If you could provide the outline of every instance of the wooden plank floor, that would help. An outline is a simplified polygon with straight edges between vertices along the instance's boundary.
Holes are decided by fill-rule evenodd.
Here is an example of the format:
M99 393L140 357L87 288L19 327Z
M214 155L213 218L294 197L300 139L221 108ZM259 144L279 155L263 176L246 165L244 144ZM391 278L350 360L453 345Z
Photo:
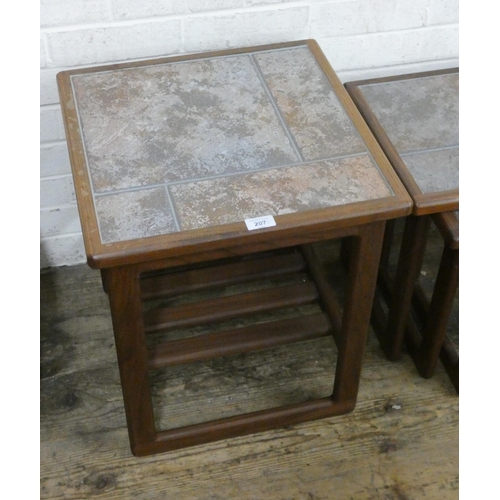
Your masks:
M357 407L350 414L144 458L132 457L129 448L107 298L101 287L99 273L83 265L43 271L41 278L41 498L54 500L94 498L105 499L249 500L354 499L416 500L424 498L444 500L458 498L458 398L442 366L431 380L420 379L406 351L400 361L393 363L385 360L372 331L369 335ZM335 359L335 346L328 338L300 344L175 368L163 375L153 377L156 399L169 402L157 414L159 423L176 426L206 418L214 407L214 415L240 411L244 408L321 395L331 389ZM424 280L430 280L439 249L432 250L424 271ZM454 336L458 335L458 313L455 309L451 324Z

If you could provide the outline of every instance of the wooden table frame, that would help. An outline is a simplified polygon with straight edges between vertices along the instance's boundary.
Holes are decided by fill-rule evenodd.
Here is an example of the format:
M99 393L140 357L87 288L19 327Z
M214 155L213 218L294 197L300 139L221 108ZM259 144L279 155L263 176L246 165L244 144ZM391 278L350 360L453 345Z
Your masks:
M422 266L431 219L434 215L459 209L459 189L431 193L422 192L365 98L360 87L367 84L374 84L425 77L459 73L458 68L448 69L366 80L345 83L345 88L354 101L411 196L414 203L412 214L406 218L403 236L395 275L393 279L389 278L388 265L394 227L394 221L388 222L381 261L379 279L380 288L388 306L387 316L383 311L381 304L375 301L372 322L382 347L388 359L393 360L399 359L410 318L410 312L415 292L422 299L422 294L418 292L418 281ZM454 284L458 277L458 248L455 257L447 253L453 254L452 245L447 245L440 270L440 275L429 315L429 321L433 321L430 316L437 317L441 321L447 317L451 304ZM443 325L426 328L424 344L429 345L430 336L434 335L433 347L422 348L418 356L417 366L428 378L434 370L428 363L434 364L436 357L434 352L442 343ZM424 351L428 353L429 361L424 362ZM437 313L437 308L444 308L442 313ZM443 280L451 283L443 287ZM457 272L457 276L449 274ZM428 368L423 368L424 363ZM444 278L446 272L448 277Z
M163 268L166 262L162 261L109 268L105 272L111 311L131 449L134 454L140 456L208 442L345 413L353 410L356 402L371 309L371 303L375 287L385 222L376 222L348 229L325 231L322 236L328 239L343 237L352 237L352 247L346 299L343 313L340 317L328 285L322 282L320 270L314 270L314 261L311 256L308 263L334 329L331 333L337 338L338 356L333 391L330 397L318 399L166 431L156 432L148 375L152 355L147 349L141 303L140 277L143 272ZM246 348L235 346L231 343L222 345L221 351L212 356L226 354L230 348L232 353L263 348L256 340ZM307 244L302 248L306 255L311 252ZM282 339L283 343L291 342L286 335ZM248 249L241 249L242 253L247 254ZM298 240L306 241L310 238L305 237ZM282 249L285 242L279 242Z
M447 337L447 329L449 318L459 281L459 224L458 217L452 211L433 215L433 221L438 228L444 240L444 246L431 300L427 298L421 287L417 283L413 300L414 309L423 327L421 331L416 327L415 322L410 319L407 331L407 342L409 350L422 377L431 378L434 374L439 359L440 359L457 392L459 392L459 359L458 354L454 346Z
M146 455L248 433L344 413L352 410L355 406L385 224L386 220L406 215L411 211L412 203L407 193L375 139L316 43L309 40L289 43L113 65L105 69L117 69L233 54L307 45L333 88L394 194L384 198L277 216L275 227L250 232L242 222L139 239L103 244L100 239L96 213L92 201L90 180L70 82L71 75L99 71L104 68L89 68L62 72L57 76L74 180L88 263L92 267L101 270L104 289L108 292L131 448L134 455ZM327 331L335 336L339 348L333 392L330 397L242 415L177 429L156 432L148 375L149 370L162 360L147 348L145 322L141 300L141 276L156 270L210 262L291 247L300 247L307 261L307 267L330 325ZM350 238L352 249L344 311L340 317L330 288L318 268L310 244L337 238ZM218 355L260 348L264 345L256 341L234 347L230 334L227 340L221 340L221 350L208 349L200 356ZM199 346L194 342L189 347L185 360L199 355ZM288 332L282 339L292 343L293 332Z

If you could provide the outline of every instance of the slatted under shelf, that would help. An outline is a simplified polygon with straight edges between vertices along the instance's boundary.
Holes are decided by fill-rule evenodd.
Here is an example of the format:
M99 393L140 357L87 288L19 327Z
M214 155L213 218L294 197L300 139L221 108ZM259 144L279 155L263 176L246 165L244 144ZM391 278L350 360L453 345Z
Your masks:
M273 254L266 253L258 254L251 259L243 258L227 259L216 263L208 267L191 268L187 269L181 268L178 272L174 272L146 275L141 283L142 300L148 300L218 287L275 277L306 270L306 263L302 254L297 250L284 252L280 251Z
M175 340L154 345L150 349L150 357L149 366L153 369L184 363L207 360L220 356L230 355L278 346L283 344L308 340L331 334L333 330L324 312L319 314L290 318L222 331L184 339Z
M231 355L332 335L336 338L340 327L340 308L333 298L334 294L323 274L312 248L307 246L273 254L257 254L251 259L230 260L195 269L185 269L160 275L146 275L141 280L142 297L146 304L165 298L190 293L199 294L205 290L224 289L235 285L255 283L267 280L264 288L253 291L238 292L213 298L203 298L191 301L166 305L159 300L159 305L145 310L143 316L146 334L151 334L223 322L263 313L297 308L309 304L317 304L319 313L277 319L174 340L167 340L149 346L149 368L158 369L173 365L211 359L218 356ZM297 282L279 284L279 278L295 278Z

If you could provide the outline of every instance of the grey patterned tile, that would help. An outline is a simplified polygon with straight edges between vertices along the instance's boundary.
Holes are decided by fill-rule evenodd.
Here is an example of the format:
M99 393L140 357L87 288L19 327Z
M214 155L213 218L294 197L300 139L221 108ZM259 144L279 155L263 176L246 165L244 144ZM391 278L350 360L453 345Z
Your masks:
M260 68L278 106L292 132L305 161L364 152L366 148L362 140L321 69L307 47L257 54L254 57Z
M457 189L459 188L459 147L447 149L428 151L418 153L401 155L404 162L421 190L424 194Z
M191 179L294 163L298 160L255 69L248 55L167 64L76 76L73 81L94 190L100 192L166 183L183 179Z
M381 125L400 154L411 151L433 149L459 145L459 77L458 73L401 80L360 86L363 94Z
M165 188L159 188L147 189L100 196L95 198L95 205L100 225L101 239L104 244L117 241L123 241L176 232L177 226L169 202Z

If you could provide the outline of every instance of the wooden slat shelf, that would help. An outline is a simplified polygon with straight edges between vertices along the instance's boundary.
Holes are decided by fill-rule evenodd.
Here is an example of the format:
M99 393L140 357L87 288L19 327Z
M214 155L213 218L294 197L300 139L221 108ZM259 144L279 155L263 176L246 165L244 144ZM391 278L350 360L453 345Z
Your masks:
M144 313L144 323L146 333L158 332L176 328L199 326L204 324L232 319L242 316L283 308L309 304L317 300L319 296L314 283L307 282L298 284L278 287L197 302L162 308L153 309Z
M220 356L233 355L276 346L313 339L332 334L332 328L325 313L317 314L274 321L247 326L221 332L216 332L195 337L165 342L154 345L149 348L149 366L152 370L180 364L207 360Z
M216 287L286 275L304 270L307 266L300 252L294 251L281 255L274 255L261 257L256 259L225 263L219 265L198 269L192 269L181 272L146 277L141 280L142 299L147 300L203 290Z
M146 300L160 296L172 296L178 293L198 292L216 286L223 291L226 286L260 281L267 278L285 276L300 279L300 283L276 285L258 290L201 300L193 300L187 303L146 310L143 314L146 333L163 333L169 330L210 324L249 316L254 313L264 313L316 303L319 312L293 317L266 319L239 327L173 340L162 341L148 346L148 364L150 369L160 369L169 366L211 359L215 357L233 355L331 335L337 338L341 325L341 310L331 286L322 274L321 267L311 246L301 246L288 251L274 254L257 254L252 260L218 262L209 267L186 270L182 268L177 272L144 278L141 284L142 298Z
M140 279L140 292L143 303L142 318L145 332L151 339L147 346L147 370L159 370L176 365L210 360L217 357L230 356L330 336L340 345L343 312L332 285L326 277L313 245L303 245L276 252L262 252L243 258L231 258L192 268L180 267L163 272L142 275ZM148 450L173 449L186 444L249 432L251 428L256 428L258 419L278 425L287 422L300 422L312 415L316 418L351 411L356 401L346 398L339 398L334 394L329 397L230 417L180 429L156 431L156 438L148 444ZM184 331L194 327L201 327L205 333ZM244 326L235 326L234 320L243 320ZM164 334L176 330L174 339ZM298 308L312 305L308 312ZM158 333L162 339L157 343L154 339ZM135 453L142 454L147 450L137 449ZM234 321L227 326L224 321ZM217 323L216 331L210 330Z

